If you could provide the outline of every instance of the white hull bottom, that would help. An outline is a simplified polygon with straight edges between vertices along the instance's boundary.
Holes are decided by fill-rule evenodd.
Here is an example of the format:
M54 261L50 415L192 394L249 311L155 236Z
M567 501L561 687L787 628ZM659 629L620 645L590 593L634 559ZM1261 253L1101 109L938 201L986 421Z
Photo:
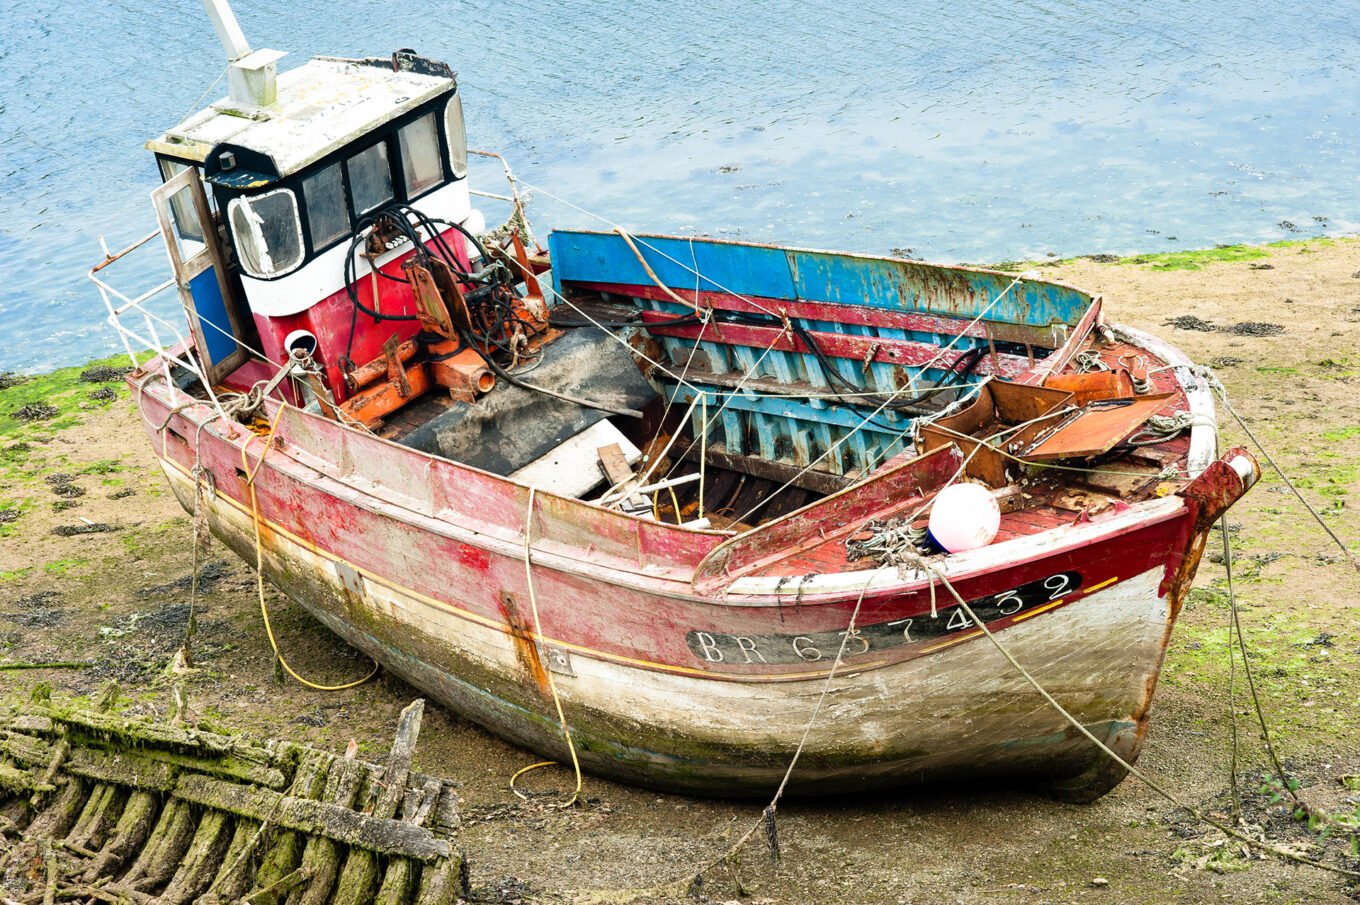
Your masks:
M985 638L976 638L916 659L859 673L837 674L790 785L794 793L846 792L967 775L1030 775L1078 798L1101 795L1123 775L1046 703ZM756 682L719 680L657 671L572 653L569 674L553 675L584 767L595 772L639 784L703 794L764 794L778 784L813 712L825 679ZM441 703L510 740L560 760L568 757L551 701L528 674L509 630L453 614L450 607L365 572L356 587L354 567L281 531L265 531L265 575L330 629ZM1157 594L1163 571L1157 567L1005 630L997 637L1056 699L1124 758L1136 759L1171 623L1170 602ZM248 562L255 560L251 513L221 496L209 503L211 530ZM177 466L164 467L177 498L192 511L193 483Z

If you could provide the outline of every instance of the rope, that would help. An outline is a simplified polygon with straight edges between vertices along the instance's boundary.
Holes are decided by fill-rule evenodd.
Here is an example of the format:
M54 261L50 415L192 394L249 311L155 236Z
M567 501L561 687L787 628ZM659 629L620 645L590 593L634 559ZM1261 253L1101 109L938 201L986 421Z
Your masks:
M720 417L733 400L743 388L746 382L758 372L762 364L782 339L792 339L792 331L787 317L784 317L785 328L774 335L769 345L745 372L734 387L724 392L726 397L716 412L712 415L712 420ZM668 479L673 474L694 447L701 444L706 450L707 444L707 435L711 420L707 418L704 422L704 433L702 437L694 437L667 472ZM709 389L702 388L697 391L696 401L699 396L704 398L706 408ZM722 391L713 390L715 397Z
M198 111L203 101L213 89L228 73L231 68L229 64L208 86L201 94L198 98L185 112L180 118L181 122L194 112Z
M1160 473L1156 475L1150 472L1136 472L1118 471L1097 467L1064 466L1049 462L1029 461L1013 454L1001 447L990 444L987 440L980 440L969 435L954 431L936 424L935 428L943 433L986 446L1004 457L1029 467L1084 473L1097 473L1106 475L1151 478L1155 476L1168 479L1179 476L1183 473L1172 466L1168 466Z
M1151 415L1137 433L1124 442L1130 446L1141 447L1155 445L1166 442L1178 435L1183 431L1197 425L1216 427L1216 422L1211 418L1204 418L1187 409L1170 416Z
M1229 688L1229 709L1231 738L1230 761L1230 788L1233 805L1233 817L1236 823L1242 823L1242 805L1238 783L1237 768L1239 744L1238 729L1235 700L1236 690L1236 657L1234 653L1234 634L1237 623L1237 610L1232 578L1231 555L1226 516L1221 517L1219 523L1222 534L1225 567L1227 572L1230 603L1230 615L1228 627L1227 646L1230 667Z
M761 500L737 520L747 524L753 514L789 487L804 474L836 450L884 410L895 398L903 393L906 388L898 388L858 424L832 444L820 455L773 492ZM1023 274L1014 278L1008 286L995 296L989 304L946 345L940 349L936 356L919 369L923 373L936 363L978 323L1018 284L1025 278Z
M777 836L774 830L774 822L778 804L783 795L812 731L820 716L832 682L842 662L845 650L851 638L857 636L856 625L865 594L873 582L872 577L861 590L852 612L835 659L831 665L813 710L779 785L769 804L762 810L761 815L749 829L721 854L679 878L649 889L636 891L638 897L669 891L683 894L701 884L703 874L733 857L759 829L765 828L770 841L772 857L778 860Z
M677 294L671 288L661 281L635 244L631 235L621 226L616 225L614 230L631 249L647 275L654 283L672 299L683 306L689 307L697 312L704 311L696 303L688 301Z
M1241 627L1233 580L1232 554L1225 516L1219 518L1224 550L1224 561L1227 578L1231 619L1229 638L1230 645L1229 652L1233 657L1231 642L1235 633L1243 664L1244 672L1258 722L1261 728L1264 745L1276 774L1286 792L1297 805L1304 805L1290 785L1290 779L1284 769L1276 752L1261 706ZM1232 763L1236 762L1235 737L1236 729L1234 720L1234 749ZM1236 786L1234 777L1234 795L1236 795Z
M691 267L674 258L655 246L641 240L643 246L669 261L696 275L696 290L701 281L706 281L723 292L750 305L767 314L778 317L782 316L780 312L771 311L768 307L729 288L718 283L710 277L706 277L699 273L697 266ZM609 225L614 231L623 230L622 226L597 213L585 209L541 187L535 186L520 179L520 183L530 189L553 199L585 215ZM687 307L699 307L689 302L683 302ZM691 254L693 258L693 247L691 239Z
M1360 879L1360 872L1330 865L1277 846L1255 839L1211 817L1166 789L1129 763L1093 734L1055 699L1014 657L1006 646L997 638L960 595L944 574L936 571L938 578L963 611L1016 671L1020 673L1036 692L1080 733L1120 766L1155 792L1176 806L1183 809L1196 819L1245 844L1283 859L1306 865L1354 879Z
M1356 571L1360 573L1360 559L1347 546L1323 519L1292 482L1234 408L1229 401L1226 389L1211 369L1204 367L1198 369L1198 373L1205 378L1219 397L1223 405L1233 417L1255 446L1289 489L1304 506L1316 522L1349 560Z
M193 511L191 515L192 536L192 556L189 610L184 639L176 659L176 666L192 667L192 643L197 631L196 611L200 582L200 558L207 548L210 536L207 525L207 514L203 507L205 493L210 493L216 498L215 482L211 470L202 465L201 452L201 434L204 427L220 415L220 411L215 411L206 419L197 423L194 446L194 466L190 471L195 483ZM167 441L162 433L163 453Z
M533 577L531 537L536 491L536 487L530 486L524 531L525 574L534 623L535 643L542 642L543 636ZM575 787L569 799L559 806L565 808L575 804L582 790L582 775L576 748L564 712L552 670L544 669L562 732L568 747L575 776ZM522 769L511 778L510 788L522 798L528 798L514 788L514 780L524 773L554 763L553 761L543 761Z
M307 687L322 691L335 691L353 688L371 679L379 671L379 666L375 660L372 670L360 679L337 685L323 685L306 679L293 669L281 652L270 622L266 602L263 569L263 551L260 526L261 520L255 484L256 476L276 438L277 427L286 408L285 404L280 406L271 424L260 457L252 469L247 453L253 433L247 435L242 444L241 451L243 467L246 472L246 483L250 497L256 559L257 592L264 625L272 649L279 663L290 676Z

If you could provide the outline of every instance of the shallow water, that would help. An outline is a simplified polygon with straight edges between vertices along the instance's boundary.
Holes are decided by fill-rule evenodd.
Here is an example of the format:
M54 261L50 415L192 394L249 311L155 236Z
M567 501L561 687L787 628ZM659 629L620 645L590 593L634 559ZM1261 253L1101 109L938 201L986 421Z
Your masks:
M542 187L531 210L539 227L602 225L602 221L547 196L547 192L636 231L692 232L951 261L988 261L1097 252L1159 251L1360 230L1354 199L1360 186L1360 27L1354 0L1291 6L1260 0L1147 3L1140 0L964 0L932 7L876 2L825 5L779 0L674 3L591 0L554 4L237 1L236 9L252 45L289 50L284 68L315 54L370 55L407 45L451 62L461 75L472 145L503 151L528 183ZM70 364L119 347L84 271L98 260L101 232L115 248L151 230L155 166L142 142L224 91L209 86L226 65L201 5L194 0L57 3L51 0L0 2L0 370Z

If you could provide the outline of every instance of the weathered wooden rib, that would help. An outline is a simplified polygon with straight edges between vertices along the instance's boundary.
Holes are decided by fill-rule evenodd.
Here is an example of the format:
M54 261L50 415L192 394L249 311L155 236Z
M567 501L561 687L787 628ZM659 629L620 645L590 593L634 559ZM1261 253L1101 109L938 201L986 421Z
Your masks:
M418 700L403 711L390 759L381 767L284 741L261 746L243 738L183 725L165 725L122 718L111 711L115 697L104 695L104 712L57 709L42 695L20 707L0 711L0 831L17 833L20 841L0 856L0 873L12 883L44 875L32 865L51 860L62 897L176 905L187 902L354 903L431 904L454 901L466 886L462 857L452 837L458 825L458 800L451 782L410 770L424 702Z

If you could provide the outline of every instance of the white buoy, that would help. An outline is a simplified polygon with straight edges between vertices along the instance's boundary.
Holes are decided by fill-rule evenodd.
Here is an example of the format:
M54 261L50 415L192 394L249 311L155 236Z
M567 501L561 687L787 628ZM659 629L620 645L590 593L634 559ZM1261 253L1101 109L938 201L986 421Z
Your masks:
M966 483L948 486L936 496L929 519L928 530L935 543L949 553L956 553L983 547L992 542L998 532L1000 519L999 506L989 489L983 485Z

